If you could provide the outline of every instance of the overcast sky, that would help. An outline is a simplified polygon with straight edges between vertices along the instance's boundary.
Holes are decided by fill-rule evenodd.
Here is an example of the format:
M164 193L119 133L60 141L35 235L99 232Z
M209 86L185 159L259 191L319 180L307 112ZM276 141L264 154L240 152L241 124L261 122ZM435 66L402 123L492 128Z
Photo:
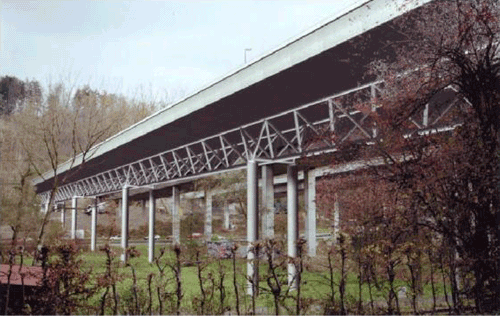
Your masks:
M23 79L37 79L43 84L63 78L80 84L89 83L92 87L130 95L141 86L148 92L151 86L155 94L169 93L172 99L189 93L243 65L245 48L252 48L246 55L249 61L265 53L327 19L337 15L360 0L298 1L134 1L35 1L3 0L1 8L0 51L0 76L13 75Z

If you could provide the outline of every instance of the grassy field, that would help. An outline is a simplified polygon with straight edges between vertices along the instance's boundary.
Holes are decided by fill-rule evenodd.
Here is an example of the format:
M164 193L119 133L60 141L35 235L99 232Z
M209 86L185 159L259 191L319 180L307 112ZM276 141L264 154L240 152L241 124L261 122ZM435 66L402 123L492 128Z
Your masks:
M236 299L233 278L235 273L239 293L240 309L242 313L250 313L252 304L251 297L245 294L246 288L246 261L242 259L236 259L236 270L232 269L232 259L217 260L206 256L206 248L201 247L201 265L203 269L201 275L206 293L205 304L205 313L216 312L220 302L221 287L224 289L224 304L228 310L235 311ZM122 300L129 300L134 286L133 269L136 276L136 295L143 305L148 301L150 295L148 291L148 278L151 274L152 284L157 284L161 281L166 292L175 293L174 273L172 269L166 266L163 280L160 276L160 270L156 264L150 264L147 259L147 246L140 245L135 247L140 255L130 259L129 265L125 266L120 261L119 256L121 249L117 247L112 247L115 253L113 264L114 270L119 280L117 287ZM324 306L328 304L331 291L326 257L320 254L316 258L305 258L305 270L302 275L301 290L302 303L304 307L303 313L319 314L323 311ZM182 288L183 294L181 310L189 313L200 312L200 305L203 300L200 287L200 280L198 276L198 268L195 263L194 247L182 254ZM266 278L269 274L267 264L259 263L260 278L260 292L256 300L257 311L265 314L274 313L273 297L270 293ZM92 274L96 277L104 274L106 270L106 255L102 252L82 252L81 257L84 263L82 269L92 269ZM359 284L356 272L351 269L347 272L345 296L344 300L351 310L357 306L359 295ZM372 287L373 307L378 308L383 308L388 292L387 284L378 288ZM424 310L432 308L432 294L431 285L424 280L423 292L419 299L420 305ZM292 291L288 299L283 299L280 313L293 313L297 291ZM370 304L368 285L364 284L361 291L364 310L370 313ZM160 268L167 264L175 264L175 257L170 249L159 261ZM338 304L340 296L339 291L340 274L337 268L333 274L335 295ZM440 299L440 307L446 307L444 300L444 290L441 282L435 285L437 295ZM409 298L401 298L402 311L411 313ZM397 290L403 287L409 288L406 282L400 278L395 282ZM286 269L278 269L281 280L285 283ZM152 304L157 307L158 301L157 295L153 294ZM99 301L99 294L94 299L96 305ZM155 251L160 255L160 247ZM284 285L282 293L288 289ZM175 300L173 295L170 300ZM223 280L223 286L219 283Z

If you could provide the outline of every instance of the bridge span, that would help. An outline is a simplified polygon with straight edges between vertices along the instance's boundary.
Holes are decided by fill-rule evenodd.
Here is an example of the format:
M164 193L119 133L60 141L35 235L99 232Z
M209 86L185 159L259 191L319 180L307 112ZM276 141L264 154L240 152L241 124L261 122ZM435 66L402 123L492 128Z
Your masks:
M273 179L280 167L286 174L287 184L288 256L297 256L298 222L297 209L299 160L303 157L336 151L340 143L347 141L370 141L378 132L370 119L371 112L365 113L359 111L346 101L351 95L365 100L376 96L382 84L364 75L371 61L391 55L386 43L399 37L391 22L396 17L417 8L431 0L361 0L335 17L207 86L169 107L161 110L99 144L88 152L58 166L56 172L49 171L33 181L46 211L59 202L72 200L72 218L71 237L75 238L78 197L102 198L120 193L122 201L122 248L128 246L128 200L146 194L149 201L150 241L149 261L153 260L155 197L166 194L173 197L173 234L175 241L179 242L179 209L180 189L193 180L230 170L247 169L247 241L250 245L259 239L258 210L258 173L262 174L262 193L265 209L264 220L270 220L274 196ZM308 219L307 224L309 253L314 256L316 237L315 186L316 170L301 166L305 178ZM96 241L95 230L97 218L96 206L92 214L92 237L91 248L95 251ZM250 278L255 275L252 260L255 254L249 246L247 273ZM295 275L294 266L290 264L288 270L290 283ZM327 136L333 133L337 136L334 140ZM66 181L55 186L62 178Z

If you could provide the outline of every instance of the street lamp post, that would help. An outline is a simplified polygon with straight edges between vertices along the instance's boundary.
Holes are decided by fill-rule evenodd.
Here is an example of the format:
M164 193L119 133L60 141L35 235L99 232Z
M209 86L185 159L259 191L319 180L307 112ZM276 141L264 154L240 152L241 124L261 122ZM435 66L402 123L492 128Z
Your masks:
M246 54L247 52L253 50L250 48L245 48L244 51L244 62L246 65L247 61L247 54Z

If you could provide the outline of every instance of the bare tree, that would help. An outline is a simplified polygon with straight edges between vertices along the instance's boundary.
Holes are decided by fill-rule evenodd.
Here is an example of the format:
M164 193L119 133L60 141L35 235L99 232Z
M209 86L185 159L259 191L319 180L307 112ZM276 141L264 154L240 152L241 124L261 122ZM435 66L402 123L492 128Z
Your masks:
M405 201L404 218L414 217L416 225L429 228L447 243L449 252L454 254L448 262L455 309L455 313L461 313L459 295L464 292L474 298L478 313L489 313L499 310L500 280L500 176L499 160L500 146L500 75L500 12L497 0L455 0L433 2L396 20L393 25L395 33L400 35L401 41L393 43L394 53L391 58L373 63L372 72L386 83L379 97L353 106L362 111L372 108L374 104L381 106L373 118L378 130L372 146L364 147L356 153L361 158L384 157L384 173L374 171L378 181L390 184L398 201ZM469 289L460 289L455 280L458 264L462 265L462 272L475 284ZM428 133L418 136L415 118L426 112L429 120L423 124ZM445 133L443 127L455 129Z
M138 110L134 106L130 107L125 98L101 91L91 89L87 86L77 89L75 84L70 85L62 83L49 86L47 94L40 102L33 100L26 105L24 111L15 117L15 122L22 134L21 145L25 156L35 174L42 178L48 170L52 181L49 191L48 210L42 218L37 239L37 245L42 244L47 224L49 220L55 196L60 186L66 183L69 177L80 170L86 161L90 159L100 143L123 128L123 117L130 117L134 120L139 120L151 112L146 109L140 109L140 115L135 115ZM59 165L64 162L69 171L61 173Z

